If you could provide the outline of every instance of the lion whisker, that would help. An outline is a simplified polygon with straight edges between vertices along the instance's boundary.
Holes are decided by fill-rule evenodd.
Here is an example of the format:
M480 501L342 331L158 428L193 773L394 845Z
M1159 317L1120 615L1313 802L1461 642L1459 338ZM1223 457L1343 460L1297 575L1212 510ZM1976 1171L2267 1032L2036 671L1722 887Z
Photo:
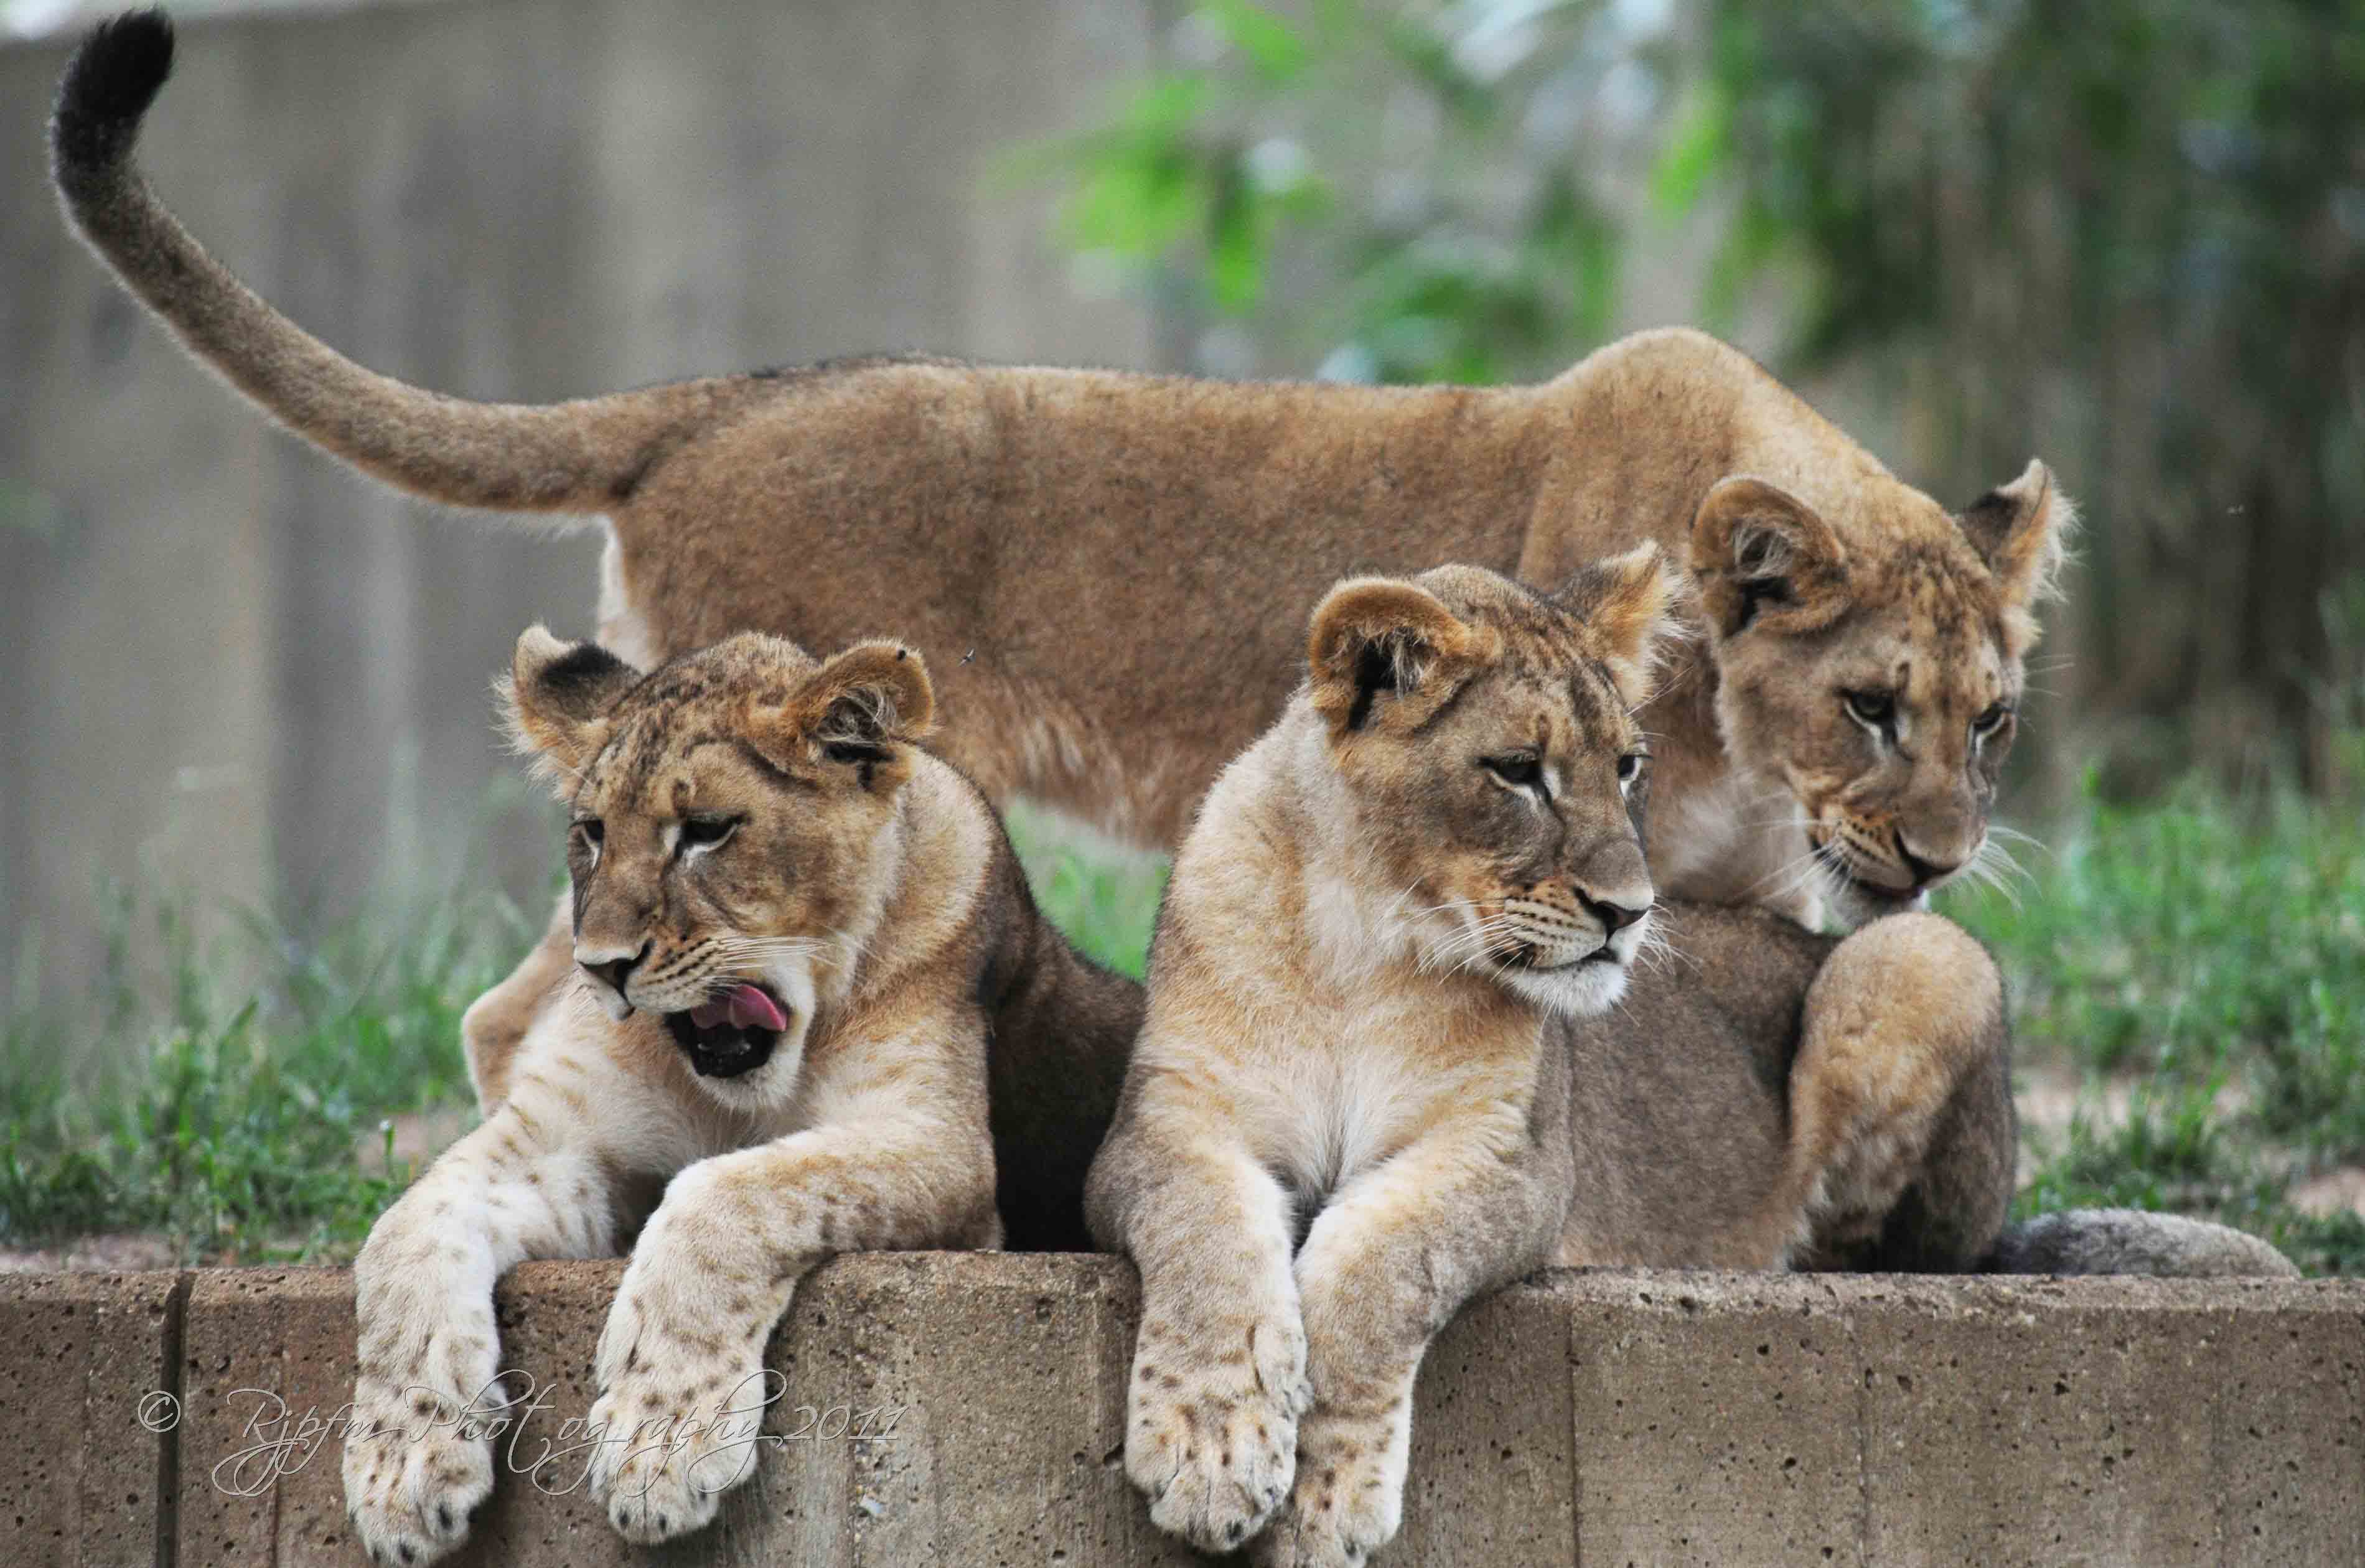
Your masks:
M2042 854L2057 857L2050 846L2036 836L2004 824L1990 823L1989 829L1990 834L2017 844L2024 845Z
M1744 895L1754 895L1781 879L1779 890L1766 895L1768 901L1786 897L1801 886L1805 878L1823 865L1823 851L1811 846L1806 851L1769 871L1743 890Z

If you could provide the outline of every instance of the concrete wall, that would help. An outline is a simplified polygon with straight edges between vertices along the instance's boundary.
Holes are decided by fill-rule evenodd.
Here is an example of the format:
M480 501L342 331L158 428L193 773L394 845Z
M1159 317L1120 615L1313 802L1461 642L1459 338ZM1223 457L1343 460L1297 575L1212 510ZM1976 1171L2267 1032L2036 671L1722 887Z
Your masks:
M1421 1375L1404 1535L1379 1560L1392 1564L2010 1565L2353 1564L2365 1561L2365 1286L2348 1282L1949 1281L1901 1278L1609 1273L1552 1275L1481 1303L1446 1331ZM1194 1560L1155 1532L1122 1475L1123 1396L1138 1305L1131 1269L1108 1259L922 1254L846 1257L808 1280L768 1354L788 1389L766 1428L782 1437L709 1532L662 1554L626 1548L544 1446L589 1410L588 1364L621 1264L529 1264L505 1281L499 1304L506 1369L530 1376L549 1400L521 1429L460 1564L1184 1563ZM363 1561L342 1517L339 1435L307 1430L350 1396L353 1341L351 1276L337 1271L207 1271L182 1275L1 1277L0 1560L60 1563L351 1564ZM794 1407L901 1411L886 1440L857 1440Z
M1082 124L1149 51L1149 0L457 0L444 4L183 22L179 69L151 122L144 157L165 200L262 294L367 364L440 389L490 398L551 399L701 373L906 346L991 359L1148 365L1156 353L1145 312L1079 304L1043 235L1041 197L988 188L997 153ZM278 891L340 902L383 874L403 881L486 861L522 894L555 864L546 821L526 814L469 842L489 781L516 775L492 737L486 685L530 620L589 633L597 539L546 542L398 499L277 432L191 364L68 236L47 187L43 124L67 43L0 48L0 963L29 931L67 974L87 962L101 877L203 884L252 903Z

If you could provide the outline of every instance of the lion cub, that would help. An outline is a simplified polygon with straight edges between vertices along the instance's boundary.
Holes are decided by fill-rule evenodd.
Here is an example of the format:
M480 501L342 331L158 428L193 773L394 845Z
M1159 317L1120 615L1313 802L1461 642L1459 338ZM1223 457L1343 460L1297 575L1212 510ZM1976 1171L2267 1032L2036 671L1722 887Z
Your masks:
M1618 1003L1658 921L1641 834L1651 760L1636 720L1675 588L1652 546L1581 571L1551 596L1468 566L1338 586L1313 614L1306 678L1280 721L1224 772L1179 854L1152 950L1149 1009L1112 1131L1087 1184L1093 1234L1139 1265L1144 1305L1128 1406L1126 1466L1159 1525L1205 1550L1252 1549L1267 1563L1351 1563L1394 1537L1400 1519L1414 1378L1430 1338L1474 1296L1546 1264L1628 1259L1766 1267L1855 1253L1893 1219L1923 1152L1937 1148L1971 1190L1931 1192L1974 1255L2001 1224L1986 1122L1956 1130L1945 1114L1966 1093L2006 1129L2001 1174L2009 1193L2009 1125L1995 971L1974 943L1928 915L1877 923L1826 958L1794 1048L1791 1018L1750 1020L1770 1059L1691 1063L1703 1086L1752 1111L1772 1094L1768 1148L1686 1184L1672 1167L1716 1159L1720 1133L1694 1126L1641 1159L1653 1120L1620 1098L1616 1070L1587 1072L1571 1030ZM1588 1051L1650 1058L1681 1078L1682 1029L1668 1052L1623 1014L1580 1036ZM1680 1023L1680 969L1653 974L1634 1011ZM1865 1002L1888 980L1921 999L1955 999L1915 1018ZM1709 1201L1714 1214L1668 1216L1646 1194L1658 1180ZM1770 945L1791 928L1760 916Z
M1393 1537L1400 1510L1411 1381L1429 1340L1469 1298L1550 1261L1567 1198L1569 1150L1541 1094L1546 1020L1600 1012L1618 1001L1653 917L1640 831L1650 758L1634 720L1674 588L1653 545L1580 572L1550 598L1477 567L1444 566L1410 580L1360 578L1334 587L1313 614L1306 678L1280 720L1217 778L1178 856L1151 950L1149 1011L1113 1128L1087 1183L1087 1213L1096 1238L1133 1257L1142 1275L1142 1318L1129 1401L1126 1462L1159 1525L1206 1551L1236 1548L1290 1499L1305 1561L1344 1561Z
M1086 964L1037 913L996 818L969 781L915 745L932 722L933 690L919 656L891 643L863 644L820 662L781 639L745 633L644 675L592 644L566 644L536 626L519 641L506 698L515 735L568 804L575 979L530 1030L507 1070L504 1099L381 1216L355 1265L360 1363L343 1469L350 1514L374 1559L418 1562L456 1547L492 1484L492 1443L456 1424L499 1398L494 1281L521 1260L612 1256L646 1217L598 1350L590 1483L624 1536L654 1542L699 1528L752 1469L765 1343L803 1273L834 1253L856 1249L992 1247L1003 1238L996 1191L1014 1239L1039 1247L1080 1243L1082 1172L1141 1013L1138 988Z

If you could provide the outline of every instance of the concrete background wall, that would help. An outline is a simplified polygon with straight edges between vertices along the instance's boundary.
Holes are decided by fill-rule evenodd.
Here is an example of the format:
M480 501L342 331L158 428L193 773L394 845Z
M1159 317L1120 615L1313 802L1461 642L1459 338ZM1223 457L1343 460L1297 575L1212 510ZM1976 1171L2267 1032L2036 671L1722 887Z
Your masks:
M1885 1277L1564 1272L1503 1292L1463 1313L1434 1346L1418 1385L1404 1530L1382 1565L1845 1565L1849 1568L2351 1565L2365 1560L2365 1286L2352 1282L1953 1281ZM502 1364L544 1397L496 1460L496 1489L455 1564L580 1568L593 1564L1184 1564L1197 1560L1155 1531L1123 1473L1124 1395L1138 1309L1133 1271L1107 1258L876 1253L838 1259L805 1281L766 1359L783 1379L758 1471L706 1532L658 1553L627 1548L574 1482L593 1350L622 1264L528 1264L499 1289ZM353 1383L352 1283L344 1271L246 1270L154 1275L0 1276L0 1342L28 1349L1 1360L0 1562L340 1564L362 1562L343 1516L336 1415ZM898 1409L877 1441L821 1412Z
M1149 0L459 0L377 9L183 21L179 68L151 119L143 155L158 191L200 237L270 300L372 367L462 396L546 400L701 373L902 347L993 359L1149 366L1159 352L1144 310L1080 303L1044 236L1042 197L988 188L999 152L1080 125L1149 50ZM94 954L101 878L210 887L251 904L281 893L333 906L377 879L437 881L466 861L532 897L555 857L543 814L481 819L488 785L518 775L493 738L486 684L529 621L589 633L597 537L545 541L397 498L276 431L185 359L67 234L47 185L44 119L68 42L0 48L0 963L36 932L54 981L78 975Z

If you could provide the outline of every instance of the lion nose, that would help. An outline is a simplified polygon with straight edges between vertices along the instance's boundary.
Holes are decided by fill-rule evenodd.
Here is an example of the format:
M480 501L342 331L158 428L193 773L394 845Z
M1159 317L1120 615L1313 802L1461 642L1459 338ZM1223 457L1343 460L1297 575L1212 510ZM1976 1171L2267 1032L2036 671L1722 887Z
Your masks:
M1597 899L1579 890L1576 895L1582 906L1603 925L1605 937L1611 935L1640 919L1649 912L1649 906L1634 907Z
M620 997L624 996L629 975L646 957L651 944L645 940L628 955L615 949L588 949L578 946L576 954L577 962L581 969L611 988Z
M1931 860L1916 854L1900 828L1894 834L1896 847L1917 889L1928 886L1951 875L1961 868L1963 861L1959 859L1950 862Z

